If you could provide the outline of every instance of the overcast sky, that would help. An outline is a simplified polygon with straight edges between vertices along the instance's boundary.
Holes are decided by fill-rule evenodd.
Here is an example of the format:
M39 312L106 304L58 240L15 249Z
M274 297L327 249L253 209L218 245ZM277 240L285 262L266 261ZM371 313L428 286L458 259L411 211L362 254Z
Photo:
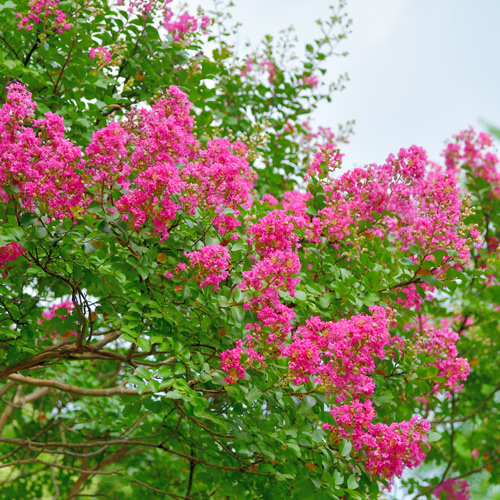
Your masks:
M335 58L329 63L330 78L347 71L351 80L343 92L334 94L334 102L324 104L316 114L315 124L336 128L336 124L352 119L357 121L350 145L344 147L346 167L384 161L389 153L414 144L425 147L433 159L438 160L444 141L454 133L470 125L481 129L481 118L500 126L500 0L348 0L347 10L353 20L352 33L340 48L349 52L348 58ZM301 42L306 43L316 36L318 28L314 20L328 15L329 0L234 0L235 6L233 10L234 18L242 23L242 40L256 44L264 34L276 34L282 29L293 24ZM211 0L189 0L190 5L212 6Z

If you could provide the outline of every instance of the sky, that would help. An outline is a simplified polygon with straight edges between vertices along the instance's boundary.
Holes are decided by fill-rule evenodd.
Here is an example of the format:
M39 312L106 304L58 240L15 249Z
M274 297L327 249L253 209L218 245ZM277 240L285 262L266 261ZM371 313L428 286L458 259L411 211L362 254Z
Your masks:
M333 103L323 103L315 115L314 124L336 128L338 124L354 119L356 123L350 144L342 148L345 154L344 166L350 167L382 162L390 153L413 144L424 147L433 161L438 161L446 139L470 125L477 129L484 129L483 120L500 127L500 0L348 0L347 11L353 20L352 33L338 50L350 52L346 58L334 58L329 61L327 77L334 79L341 73L347 72L350 78L345 91L333 94ZM336 0L234 0L233 18L241 23L241 42L250 41L254 46L266 33L277 35L281 29L293 25L301 43L306 44L318 34L315 19L328 16L328 6ZM212 0L189 0L189 6L201 5L207 8L212 6Z

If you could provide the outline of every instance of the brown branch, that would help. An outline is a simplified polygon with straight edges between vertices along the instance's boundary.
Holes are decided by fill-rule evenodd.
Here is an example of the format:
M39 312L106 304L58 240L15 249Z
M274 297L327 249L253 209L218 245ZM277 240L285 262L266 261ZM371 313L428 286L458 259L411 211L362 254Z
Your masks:
M139 485L147 488L157 493L163 494L169 496L173 498L184 499L188 500L186 499L192 498L188 496L184 496L165 491L151 486L141 481L131 478L130 479L130 480Z
M23 64L26 68L34 52L39 46L40 41L39 38L39 32L37 32L35 42L30 51L23 62Z
M1 389L0 387L0 397L4 396L10 389L16 385L16 383L12 381L8 381Z
M498 384L494 390L487 396L477 408L467 415L465 416L447 420L445 419L437 419L432 422L434 424L441 424L454 423L463 422L468 420L476 415L495 395L500 389L500 384Z
M0 378L5 378L16 372L23 370L29 369L39 365L43 364L48 361L59 359L65 357L65 350L57 348L58 349L43 351L45 352L38 353L28 358L3 369L4 370L0 370Z
M112 342L117 339L121 336L121 331L113 331L106 333L102 339L90 345L94 348L100 348Z
M31 377L18 374L11 374L9 379L23 384L57 389L72 394L87 396L112 396L116 395L127 396L136 396L140 393L135 389L128 389L124 387L125 381L119 386L111 388L97 389L90 389L69 384L56 380L38 379ZM143 393L150 393L153 391L146 391Z
M26 404L46 395L46 394L50 392L50 388L44 388L36 390L29 394L20 398L19 395L20 391L23 386L19 386L15 396L14 397L11 405L8 405L0 416L0 436L11 414L16 407L22 407Z
M41 442L29 441L29 443L21 439L11 438L0 438L0 442L15 444L26 447L47 449L48 446L58 447L83 448L89 448L97 446L114 445L141 446L160 449L166 452L206 466L229 471L242 472L269 477L270 474L260 473L256 471L248 470L251 466L257 465L260 461L235 467L226 466L206 461L197 457L174 450L163 445L140 440L129 440L117 439L101 440L89 442L74 443L58 442Z
M78 359L95 359L96 355L100 359L115 359L123 362L127 362L125 356L115 352L97 349L95 345L101 346L112 341L108 339L102 339L100 344L90 345L78 347L73 343L67 343L54 346L42 352L36 354L15 364L0 370L0 379L9 377L10 375L23 370L27 370L44 364L49 361L53 361L78 356ZM128 363L135 367L135 362Z
M0 39L4 41L8 48L12 51L15 56L17 60L22 61L21 59L15 50L9 42L7 41L5 37L1 36L0 35Z
M88 472L87 470L79 469L79 468L62 465L54 462L47 462L42 460L36 459L25 459L11 462L4 464L0 464L0 468L12 467L20 465L25 464L35 463L67 470L84 473ZM93 472L94 474L109 475L115 474L121 471L121 469L110 471L97 471Z
M140 393L135 389L129 389L125 388L126 381L124 381L117 387L97 389L90 389L73 385L56 380L43 379L39 379L17 373L8 376L9 380L28 385L42 387L53 388L65 392L78 395L98 397L101 396L112 396L116 395L125 396L138 396L144 394L152 394L153 390L147 390L141 393ZM193 379L188 382L188 386L191 387L199 383L199 379ZM158 391L161 392L168 392L171 388L165 388L164 391Z
M110 464L120 460L122 458L127 455L128 446L125 445L121 448L112 454L102 460L95 466L91 469L83 471L74 484L66 500L70 500L77 497L84 484L89 477L100 472L100 469ZM84 461L85 465L87 462L87 458ZM139 451L135 451L136 454ZM133 454L133 452L129 454Z
M69 62L76 43L77 33L77 26L78 16L76 16L75 23L74 35L73 36L72 44L68 53L65 61L60 70L58 79L57 80L53 89L53 94L57 96L57 88L61 80L64 73Z

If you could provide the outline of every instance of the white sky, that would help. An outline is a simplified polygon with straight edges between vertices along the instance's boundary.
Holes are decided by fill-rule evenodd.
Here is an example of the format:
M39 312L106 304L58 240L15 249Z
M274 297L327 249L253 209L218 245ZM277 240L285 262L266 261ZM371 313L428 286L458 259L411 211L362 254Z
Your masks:
M337 124L352 119L356 120L355 131L350 144L344 147L346 167L382 162L388 154L413 144L426 148L431 158L437 161L445 140L458 131L470 125L481 129L481 118L500 126L500 0L349 0L347 10L353 20L352 33L339 49L351 53L345 58L335 58L329 62L329 78L333 79L340 73L348 72L351 80L344 92L334 94L334 102L323 104L316 114L315 124L336 128ZM307 43L317 35L317 27L314 20L328 15L329 0L234 0L233 19L241 22L242 40L257 44L265 33L276 35L282 29L293 24L301 42ZM208 9L212 6L211 0L189 0L189 6L200 5Z

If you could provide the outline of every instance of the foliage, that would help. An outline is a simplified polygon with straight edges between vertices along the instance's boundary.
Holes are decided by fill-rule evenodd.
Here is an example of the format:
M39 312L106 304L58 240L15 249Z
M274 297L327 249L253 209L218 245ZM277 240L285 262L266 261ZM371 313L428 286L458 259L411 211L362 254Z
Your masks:
M463 478L486 468L496 484L498 451L489 436L499 427L494 408L497 374L496 261L499 178L487 135L466 131L447 147L444 167L431 163L416 145L389 156L385 163L342 173L341 134L337 137L328 129L313 130L304 119L333 89L320 86L322 63L350 28L342 5L320 26L322 33L292 69L288 44L267 39L258 52L239 57L234 53L225 15L176 13L168 1L119 5L38 0L27 5L8 2L1 6L3 103L0 113L0 270L0 344L3 409L0 419L2 462L1 487L6 498L55 497L71 499L87 496L127 499L143 495L179 498L310 498L377 498L408 467L417 467L427 455L440 475L422 482L414 475L405 484L417 496L469 494Z

